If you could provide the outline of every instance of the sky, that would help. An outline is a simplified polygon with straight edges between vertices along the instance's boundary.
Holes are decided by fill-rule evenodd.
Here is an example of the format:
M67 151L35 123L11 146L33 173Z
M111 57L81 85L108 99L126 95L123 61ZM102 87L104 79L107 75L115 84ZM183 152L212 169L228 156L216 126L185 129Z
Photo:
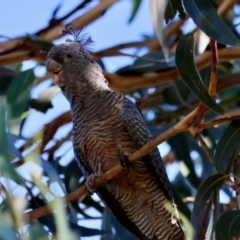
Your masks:
M149 15L149 9L147 0L142 1L142 4L135 18L131 24L127 24L131 14L132 4L132 0L122 0L111 7L104 15L104 16L86 27L86 31L92 38L95 43L91 46L94 51L97 51L120 43L132 41L141 40L143 34L152 35L153 31ZM60 17L71 10L75 6L79 4L79 1L61 1L55 0L49 1L45 0L41 1L21 0L22 1L10 0L0 0L0 19L1 23L0 31L0 35L11 37L21 36L26 33L31 34L42 28L47 26L48 22L51 18L53 11L59 3L63 3L56 17ZM134 59L127 57L122 57L120 58L111 58L107 65L109 71L113 71L122 66L126 65L126 63ZM93 0L92 4L88 5L86 9L90 9L92 5L96 5L99 1ZM79 13L75 14L64 23L68 23L76 17ZM57 44L61 41L57 40Z

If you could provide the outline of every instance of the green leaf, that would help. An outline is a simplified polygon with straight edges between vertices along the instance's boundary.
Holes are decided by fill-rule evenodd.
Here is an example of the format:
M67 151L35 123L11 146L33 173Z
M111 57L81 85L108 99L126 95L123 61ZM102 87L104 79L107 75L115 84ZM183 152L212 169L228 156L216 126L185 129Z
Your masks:
M64 176L65 176L64 181L65 186L67 194L68 193L70 193L74 191L79 188L79 179L83 176L76 161L74 160L73 160L65 167ZM87 214L79 207L78 200L74 201L73 201L70 203L73 208L79 213L81 214L86 218L91 218L91 216Z
M205 234L202 232L204 228L202 225L204 224L207 225L205 217L209 215L210 214L205 212L209 209L207 209L207 202L212 196L214 191L216 191L220 189L223 184L225 179L225 175L223 174L215 174L210 177L203 182L199 188L196 195L193 209L191 219L192 224L195 231L195 236L197 236L196 239L203 239L199 237L199 234Z
M13 78L12 81L7 90L7 102L10 108L10 117L13 118L19 118L23 112L27 110L27 108L29 101L30 97L30 93L35 77L33 71L33 69L31 69L21 73Z
M116 232L116 239L124 239L124 240L126 239L137 240L138 238L127 230L115 217L112 217L112 222Z
M236 239L239 239L240 231L240 227L239 229L240 223L240 210L235 210L231 211L228 211L221 214L217 222L215 230L215 236L216 240Z
M201 179L204 180L213 174L215 171L214 167L212 165L209 160L208 156L207 156L205 151L199 145L196 140L197 139L192 138L192 136L190 137L188 137L187 142L188 140L188 144L190 147L190 151L197 151L200 156L201 160L201 164L203 169L201 176Z
M104 234L101 238L101 240L111 240L113 238L112 227L112 215L109 210L105 207L103 212L102 221L101 230L106 231L107 231L110 233L104 236Z
M51 42L43 40L38 36L36 35L26 34L29 38L30 42L31 42L43 47L49 48L49 49L55 45Z
M188 173L186 177L195 188L198 188L200 184L200 181L197 175L196 174L192 159L189 153L190 151L188 146L186 137L184 133L181 133L177 135L169 139L168 138L168 142L175 154L179 162L181 161L185 163Z
M4 173L4 175L17 182L17 183L21 183L22 181L20 177L13 168L13 167L10 163L9 159L8 158L8 144L7 129L7 125L6 121L7 115L6 108L5 108L3 100L0 97L0 138L1 142L0 147L0 168Z
M99 235L105 235L109 233L108 231L100 230L92 228L88 228L81 226L80 226L76 224L71 224L70 222L70 226L71 230L73 230L80 233L82 237L89 237Z
M44 113L45 113L49 110L47 109L53 108L53 106L50 100L49 102L49 99L43 100L45 99L30 99L30 102L29 103L31 108L33 108Z
M206 237L205 235L205 240L211 240L213 235L214 231L217 221L219 213L219 192L220 191L217 190L213 191L213 196L212 205L211 215L207 230Z
M233 172L234 182L238 185L240 185L240 156L237 154L237 157L236 155L233 163ZM235 152L238 153L239 149L240 148L235 149L238 150ZM239 193L238 195L240 196ZM240 204L239 205L240 207Z
M15 142L18 140L26 140L23 138L10 133L7 134L8 144L8 150L7 148L8 153L20 159L23 159L22 153L19 150L15 145Z
M8 225L6 219L5 220L1 218L0 219L0 239L3 240L18 240L16 233L13 228Z
M164 16L166 23L167 23L174 18L178 11L179 15L178 13L179 19L180 17L183 21L184 20L186 16L186 12L185 14L182 4L182 0L168 0L167 7L166 7Z
M30 240L46 240L50 239L48 237L48 233L45 228L44 230L43 224L42 226L38 221L34 221L32 224L31 222L28 229Z
M157 51L159 52L151 52L144 55L136 60L132 65L119 69L116 73L120 75L140 75L145 73L149 73L156 72L174 67L175 67L174 56L173 54L170 54L169 58L169 62L165 60L164 55L162 51Z
M135 18L136 14L139 9L140 6L142 2L142 0L132 0L132 10L130 18L128 22L131 23L134 18Z
M230 45L238 45L238 40L222 19L217 13L212 4L207 0L183 0L184 6L186 10L193 20L196 25L207 35L217 41L223 44Z
M172 185L172 190L175 204L177 205L179 212L181 212L189 221L190 219L191 213L189 209L185 203L183 202L182 191L190 193L190 195L185 195L184 193L184 197L190 196L191 194L191 191L188 183L186 182L188 181L184 181L182 174L181 177L182 179L181 183L178 183L178 181L174 181L174 185Z
M227 128L220 139L217 146L214 159L215 166L216 170L220 173L224 173L228 167L229 163L229 161L233 153L236 148L240 143L240 120L236 120L231 123Z
M168 87L163 90L162 94L164 101L164 103L167 103L172 105L183 106L187 105L186 99L187 100L189 96L189 95L191 92L190 90L183 81L179 80L178 81L174 81L171 86Z
M90 197L92 196L87 195L82 201L82 203L88 206L94 207L95 209L101 213L102 213L104 208L97 202Z
M194 50L194 39L192 35L190 35L182 37L177 46L176 53L176 65L180 75L185 84L189 87L192 92L195 93L199 100L210 109L215 112L221 114L225 113L224 112L215 102L209 94L195 66L194 62L194 58L193 54Z
M4 67L0 67L0 95L5 95L8 87L10 84L12 80L15 75L15 72L9 69Z
M17 63L15 63L8 65L5 66L6 68L15 72L15 74L19 74L21 71L23 63L21 62Z

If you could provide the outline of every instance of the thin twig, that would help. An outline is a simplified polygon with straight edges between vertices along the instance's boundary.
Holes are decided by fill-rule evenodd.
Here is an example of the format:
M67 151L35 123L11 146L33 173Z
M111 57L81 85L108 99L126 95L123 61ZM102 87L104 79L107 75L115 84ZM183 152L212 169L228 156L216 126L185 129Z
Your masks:
M69 13L62 17L50 22L49 26L45 27L47 28L42 29L34 34L35 35L39 35L43 34L48 31L52 29L54 27L60 24L65 20L81 9L85 7L86 5L92 1L93 0L84 0L84 1L80 3L77 7L70 11Z
M215 40L211 39L210 38L210 43L212 55L211 72L211 78L209 86L209 94L214 97L216 96L217 89L218 73L218 59L217 42Z
M234 120L240 119L240 116L238 115L234 116L230 116L222 118L217 119L209 122L203 123L198 126L199 129L204 129L216 126L223 124L225 124Z
M201 135L199 133L194 137L199 141L200 145L205 152L211 164L214 165L214 157L209 148L206 144Z

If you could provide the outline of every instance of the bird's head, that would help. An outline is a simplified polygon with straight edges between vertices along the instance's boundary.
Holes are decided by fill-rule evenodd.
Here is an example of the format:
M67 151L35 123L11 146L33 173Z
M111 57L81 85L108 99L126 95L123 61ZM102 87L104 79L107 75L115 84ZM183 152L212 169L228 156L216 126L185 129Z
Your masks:
M58 85L61 89L66 98L71 102L75 97L82 98L89 95L94 94L104 89L108 89L108 85L106 80L103 75L101 67L95 62L90 52L87 48L88 43L92 42L90 38L85 38L80 36L80 32L75 31L72 27L66 27L64 31L73 35L75 40L68 40L64 43L53 47L49 52L47 56L46 63L46 68L49 74L52 76L54 83Z

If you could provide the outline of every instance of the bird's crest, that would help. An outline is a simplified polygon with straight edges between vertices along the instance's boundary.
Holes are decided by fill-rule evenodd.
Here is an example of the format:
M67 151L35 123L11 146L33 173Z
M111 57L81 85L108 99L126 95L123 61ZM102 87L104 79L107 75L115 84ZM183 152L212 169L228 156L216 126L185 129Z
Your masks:
M89 48L89 44L94 43L89 35L83 32L83 27L78 30L79 29L76 29L70 25L66 25L62 31L63 34L70 34L74 38L73 40L69 39L65 40L68 42L72 42L73 41L79 43L80 47L80 50L90 50Z

